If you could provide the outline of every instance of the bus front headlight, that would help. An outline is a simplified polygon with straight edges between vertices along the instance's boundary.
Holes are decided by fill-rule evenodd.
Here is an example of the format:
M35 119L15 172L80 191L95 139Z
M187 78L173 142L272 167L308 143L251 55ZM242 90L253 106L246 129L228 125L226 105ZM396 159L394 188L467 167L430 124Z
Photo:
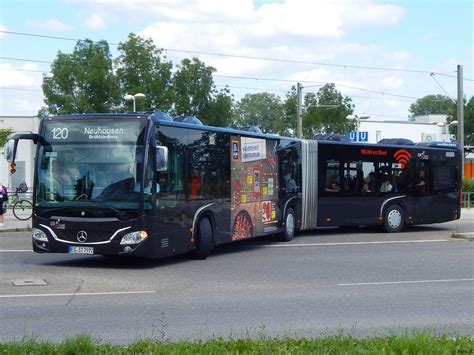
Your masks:
M46 233L39 229L35 228L33 228L33 233L32 235L34 240L42 242L48 242L48 239Z
M148 235L146 231L138 231L130 233L129 233L123 236L123 237L120 243L122 245L128 245L141 243L142 241L148 237Z

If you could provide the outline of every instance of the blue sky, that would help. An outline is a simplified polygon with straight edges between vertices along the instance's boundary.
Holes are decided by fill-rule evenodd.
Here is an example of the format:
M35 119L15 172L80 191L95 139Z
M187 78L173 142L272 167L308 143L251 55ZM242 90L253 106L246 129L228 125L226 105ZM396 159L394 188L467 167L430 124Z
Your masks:
M217 69L215 81L219 88L227 84L237 99L248 93L253 93L267 90L283 98L288 90L299 81L310 81L305 91L317 90L318 87L308 87L324 82L336 82L341 92L353 98L357 113L369 114L373 119L406 119L409 105L416 99L428 94L448 94L455 99L456 79L441 75L435 75L437 82L427 74L350 67L355 66L431 71L455 76L456 64L463 64L465 81L464 90L467 97L473 96L473 1L377 1L373 0L345 1L302 0L258 1L247 0L119 1L88 1L78 0L56 1L21 1L1 0L0 5L0 31L6 31L94 40L105 39L112 43L124 41L130 32L154 39L158 47L206 52L311 62L315 64L302 64L196 54L201 60ZM53 39L20 36L0 32L0 115L34 115L42 105L41 74L25 70L49 71L49 64L19 61L6 58L53 61L58 51L72 52L75 42ZM175 64L185 57L193 56L171 51L166 54ZM116 46L111 46L112 54L117 55ZM340 67L322 64L339 64L347 67Z

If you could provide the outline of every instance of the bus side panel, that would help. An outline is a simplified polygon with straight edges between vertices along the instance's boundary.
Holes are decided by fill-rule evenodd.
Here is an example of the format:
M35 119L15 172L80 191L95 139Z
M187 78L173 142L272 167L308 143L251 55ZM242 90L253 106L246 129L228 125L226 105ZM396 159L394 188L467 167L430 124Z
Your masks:
M231 189L232 193L231 202L231 223L230 228L233 241L274 233L279 230L279 219L278 201L279 181L278 172L277 141L260 138L254 138L232 135L231 140Z

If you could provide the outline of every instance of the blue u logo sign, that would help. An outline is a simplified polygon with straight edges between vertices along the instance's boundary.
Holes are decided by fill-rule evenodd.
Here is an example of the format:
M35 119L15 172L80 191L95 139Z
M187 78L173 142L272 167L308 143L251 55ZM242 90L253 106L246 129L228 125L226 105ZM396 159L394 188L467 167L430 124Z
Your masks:
M358 137L360 142L368 142L368 132L359 132L359 137Z

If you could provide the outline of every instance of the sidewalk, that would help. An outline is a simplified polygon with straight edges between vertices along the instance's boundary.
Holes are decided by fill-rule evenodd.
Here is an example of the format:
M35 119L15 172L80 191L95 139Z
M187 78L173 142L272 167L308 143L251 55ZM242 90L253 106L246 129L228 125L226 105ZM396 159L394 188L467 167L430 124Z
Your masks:
M0 228L0 233L8 232L27 231L31 230L32 223L32 219L25 221L20 221L14 217L10 210L4 217L4 226ZM461 214L461 220L473 220L473 233L474 231L474 208L467 209L463 208Z
M5 214L4 215L4 226L0 228L0 233L11 232L26 231L30 231L32 226L32 219L30 218L29 220L25 221L21 221L15 218L11 210L10 210Z

